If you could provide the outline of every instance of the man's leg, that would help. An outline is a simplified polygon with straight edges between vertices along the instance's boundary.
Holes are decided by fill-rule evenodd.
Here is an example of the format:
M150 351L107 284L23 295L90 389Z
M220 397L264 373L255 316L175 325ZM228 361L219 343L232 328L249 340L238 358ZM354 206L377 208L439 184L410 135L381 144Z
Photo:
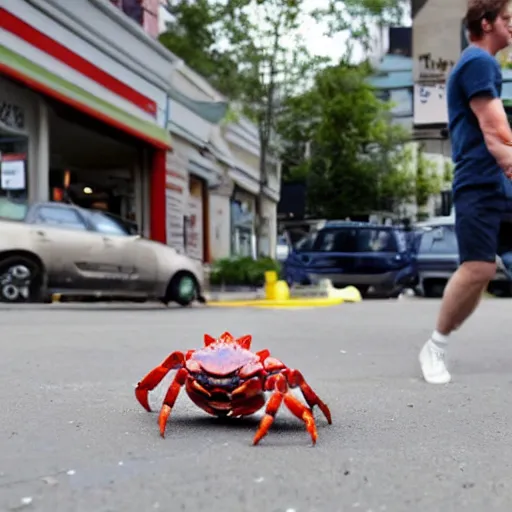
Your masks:
M453 331L460 327L467 318L474 312L478 305L485 290L495 274L496 270L496 264L482 261L467 261L460 266L450 279L445 289L436 327L437 332L447 337Z
M474 312L480 301L482 294L495 274L496 270L496 254L501 214L499 199L496 204L475 204L471 202L462 206L456 214L456 232L459 249L461 264L449 281L444 292L436 327L431 337L421 350L419 358L423 376L427 382L442 384L450 381L451 377L446 367L445 360L446 349L449 334L461 326L468 317Z

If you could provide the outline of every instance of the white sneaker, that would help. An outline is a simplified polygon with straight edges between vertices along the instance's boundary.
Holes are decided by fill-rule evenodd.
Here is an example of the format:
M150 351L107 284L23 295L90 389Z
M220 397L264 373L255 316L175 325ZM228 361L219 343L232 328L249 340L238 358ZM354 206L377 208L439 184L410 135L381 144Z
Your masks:
M421 368L425 381L432 384L445 384L451 381L451 376L446 367L445 360L445 351L439 349L429 340L423 347L419 355L419 360Z

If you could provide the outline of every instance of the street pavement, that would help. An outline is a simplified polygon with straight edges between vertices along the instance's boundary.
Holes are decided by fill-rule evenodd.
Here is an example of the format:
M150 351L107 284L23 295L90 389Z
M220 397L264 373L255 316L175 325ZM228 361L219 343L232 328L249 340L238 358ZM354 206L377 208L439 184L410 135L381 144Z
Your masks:
M198 308L184 309L144 305L58 304L18 308L0 307L0 510L87 512L211 511L216 512L316 512L373 511L407 512L510 511L512 507L512 376L512 350L508 325L512 301L488 298L467 325L452 338L451 365L455 381L445 386L429 386L419 379L417 353L431 331L439 304L436 300L373 300L329 308L291 310ZM146 413L134 399L134 384L161 361L173 350L201 347L204 332L219 336L226 329L235 335L252 334L254 350L269 348L274 356L301 370L313 388L330 407L334 423L329 426L317 410L318 442L314 448L303 425L283 407L267 437L256 447L251 445L259 417L238 421L219 421L204 414L182 391L169 421L166 439L159 437L156 414Z

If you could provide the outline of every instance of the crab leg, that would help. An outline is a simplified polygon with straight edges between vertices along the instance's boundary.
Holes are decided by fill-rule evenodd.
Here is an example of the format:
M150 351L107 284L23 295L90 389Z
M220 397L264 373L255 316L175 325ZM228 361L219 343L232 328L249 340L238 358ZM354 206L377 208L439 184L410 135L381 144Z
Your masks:
M312 439L313 446L316 444L317 436L317 431L315 421L311 410L299 401L297 398L290 394L286 394L284 397L284 402L288 409L298 418L302 420L305 424L306 428Z
M143 407L149 412L152 412L148 402L148 393L158 385L171 370L175 370L182 367L185 361L185 355L181 352L173 352L164 360L162 364L151 371L139 382L135 391L136 398Z
M258 429L253 440L253 445L258 444L261 439L267 434L274 420L276 414L283 401L285 393L288 391L288 386L285 377L279 373L275 377L271 377L267 383L267 390L274 390L268 402L265 410L265 414L261 421Z
M175 403L181 388L185 383L188 373L188 372L185 368L181 368L175 376L165 396L160 412L158 421L160 429L160 433L162 437L165 437L166 424L172 409Z
M318 406L326 418L329 424L332 424L331 414L328 407L317 395L307 383L299 370L288 370L285 372L287 381L291 388L299 387L306 401L312 410L315 405Z
M283 401L286 406L294 415L305 423L306 428L312 439L314 445L317 439L317 431L312 411L289 393L289 389L287 380L284 374L277 374L267 382L267 390L273 389L274 391L270 398L266 408L265 415L262 419L258 430L254 438L253 443L255 445L267 434L274 420L276 414Z

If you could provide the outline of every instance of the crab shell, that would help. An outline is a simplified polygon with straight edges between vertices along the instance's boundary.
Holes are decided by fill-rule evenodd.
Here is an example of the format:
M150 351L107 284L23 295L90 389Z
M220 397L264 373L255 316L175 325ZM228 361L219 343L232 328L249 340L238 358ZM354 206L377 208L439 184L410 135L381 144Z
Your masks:
M190 372L184 387L190 398L195 404L206 412L217 416L231 416L236 417L253 414L265 405L265 381L268 374L285 368L284 364L274 358L270 358L267 350L256 353L249 350L251 343L251 336L246 336L236 339L229 333L224 333L218 340L205 334L205 347L199 350L192 351L184 366Z

